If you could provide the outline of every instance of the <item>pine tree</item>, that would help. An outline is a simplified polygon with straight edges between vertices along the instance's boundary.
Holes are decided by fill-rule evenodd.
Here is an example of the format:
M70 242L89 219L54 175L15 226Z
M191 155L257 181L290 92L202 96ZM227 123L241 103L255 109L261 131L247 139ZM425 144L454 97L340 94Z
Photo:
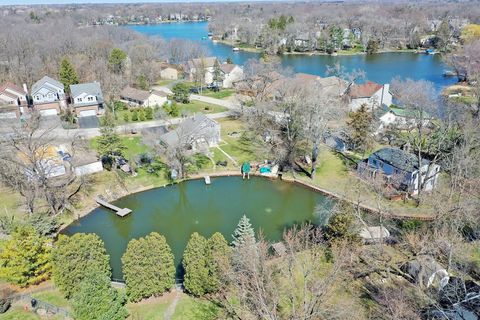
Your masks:
M218 60L215 60L213 68L214 68L213 73L213 80L215 84L216 84L222 81L222 72Z
M114 48L111 52L109 59L108 58L109 65L112 71L117 74L123 73L125 65L127 59L127 55L125 52L118 48Z
M207 250L207 240L196 232L192 234L184 252L182 265L185 271L184 282L185 289L190 293L196 296L200 296L206 293L206 289L209 275L209 271L207 265L206 248Z
M51 251L48 243L48 239L39 235L33 227L21 227L12 234L12 238L5 243L0 253L0 276L10 282L22 286L26 286L39 283L49 278L51 271Z
M116 289L112 288L109 277L103 273L95 269L92 269L87 272L85 277L79 285L79 289L75 292L72 298L72 304L75 316L75 319L82 320L99 319L120 320L124 319L128 316L128 312L124 305L126 301L125 296L119 293Z
M356 111L351 113L347 122L350 140L352 144L354 149L363 153L369 148L371 147L372 141L372 134L373 117L372 113L371 113L364 104Z
M53 276L56 285L64 294L68 298L72 296L78 289L80 284L92 270L105 275L109 279L111 275L109 261L109 257L105 249L103 241L95 234L87 234L79 233L71 236L60 235L56 243L52 254Z
M78 77L76 72L73 66L68 59L64 58L61 63L59 74L60 81L64 86L66 91L69 92L70 88L70 85L77 84L79 83Z
M108 113L104 117L100 131L101 134L97 141L97 150L101 156L107 158L112 164L115 169L117 158L123 156L123 151L126 149L120 137L115 130L115 125L113 117Z
M208 270L208 275L207 282L205 288L205 292L212 293L220 290L222 274L226 272L230 265L230 261L231 249L225 239L221 233L217 232L210 237L207 242L206 252L205 254L207 262L206 263Z
M252 245L256 243L255 237L254 230L250 223L249 219L244 215L243 215L238 224L232 236L233 238L232 245L237 248L238 247L246 245Z
M127 294L130 300L134 302L153 296L159 296L174 286L175 274L174 257L168 244L165 237L155 232L152 232L144 238L130 240L125 253L122 257L122 265L124 276L126 283Z

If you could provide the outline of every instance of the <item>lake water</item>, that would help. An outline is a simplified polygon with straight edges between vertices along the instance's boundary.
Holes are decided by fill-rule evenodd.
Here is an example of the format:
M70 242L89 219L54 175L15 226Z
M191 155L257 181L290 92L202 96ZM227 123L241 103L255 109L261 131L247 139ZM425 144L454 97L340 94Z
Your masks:
M332 202L320 194L300 186L284 182L253 177L249 180L244 180L240 177L212 178L212 185L206 186L203 180L193 180L163 188L159 188L127 196L114 202L118 207L126 207L134 210L128 217L120 218L113 212L100 207L67 228L64 233L68 234L79 233L95 233L102 238L110 257L114 278L122 278L121 257L125 251L128 243L131 239L141 237L155 231L165 236L174 254L178 266L191 233L196 232L208 237L217 232L221 232L230 243L231 236L243 213L248 216L256 232L261 231L266 238L272 241L281 239L284 229L289 226L309 221L316 224L322 224L331 208Z
M437 89L457 82L454 77L447 78L443 76L443 71L449 68L443 63L440 55L430 55L410 53L382 53L384 54L368 55L338 56L318 55L311 56L305 55L288 55L282 56L282 66L291 68L296 72L301 72L325 76L327 67L339 63L349 71L360 69L366 72L366 79L381 83L389 83L394 77L409 78L416 80L424 79L433 82ZM230 57L237 64L243 65L248 59L259 59L259 53L244 52L233 52L231 46L215 43L208 39L201 40L208 35L208 22L186 22L184 23L166 23L154 25L137 25L128 27L138 32L152 36L159 36L164 39L186 39L200 42L206 48L210 55L216 56L223 61Z

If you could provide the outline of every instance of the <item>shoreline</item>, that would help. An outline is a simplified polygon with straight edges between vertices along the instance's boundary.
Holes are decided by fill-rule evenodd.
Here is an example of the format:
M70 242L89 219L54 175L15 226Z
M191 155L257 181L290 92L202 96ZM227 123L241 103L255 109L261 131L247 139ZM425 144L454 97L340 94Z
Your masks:
M357 204L352 200L346 197L313 184L293 177L279 176L266 176L256 172L254 173L250 173L250 176L263 178L271 180L279 180L288 183L292 183L319 193L325 196L333 199L358 205L361 209L370 213L379 214L379 210L370 206L361 203ZM127 196L131 196L138 193L155 189L164 188L177 184L190 181L203 179L206 175L212 178L223 177L235 177L242 176L242 173L236 170L228 170L226 171L216 172L212 173L208 172L198 173L187 178L176 182L166 184L162 186L144 186L132 189L115 197L109 198L108 201L111 202ZM101 206L94 201L93 203L75 211L75 213L72 221L67 224L62 224L57 232L57 236L72 224L78 221L82 218L88 215ZM388 218L402 220L415 219L425 221L431 221L435 220L435 216L421 215L414 216L410 215L401 215L393 213L388 213Z

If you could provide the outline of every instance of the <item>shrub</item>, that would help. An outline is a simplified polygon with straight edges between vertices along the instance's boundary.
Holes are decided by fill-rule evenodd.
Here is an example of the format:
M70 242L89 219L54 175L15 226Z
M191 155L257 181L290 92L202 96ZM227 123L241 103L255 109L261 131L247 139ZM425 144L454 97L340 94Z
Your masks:
M129 113L125 112L123 115L123 118L125 122L129 122L130 120L130 118Z
M174 257L169 246L166 241L165 237L155 232L152 232L144 238L136 239L132 239L129 243L126 251L122 257L122 263L127 295L131 301L136 302L151 296L157 296L172 288L175 278L175 274Z
M133 121L137 121L139 120L138 116L138 112L137 110L133 110L132 113L131 120Z
M147 120L152 120L153 118L153 110L152 108L149 108L145 109L145 116Z
M57 231L60 226L60 224L57 217L52 216L47 214L36 213L28 216L27 223L35 229L37 233L43 236L47 236L51 235Z
M109 278L111 275L109 263L109 257L106 252L103 241L95 234L84 234L80 233L70 236L60 235L55 245L52 256L53 270L53 276L55 283L68 299L78 290L79 285L93 269Z
M139 121L144 121L146 120L144 110L142 109L140 109L138 113L138 117Z
M37 284L48 279L51 273L51 252L48 239L38 234L33 227L20 226L12 234L12 238L6 242L0 253L0 277L4 278L8 281L23 287L34 284Z

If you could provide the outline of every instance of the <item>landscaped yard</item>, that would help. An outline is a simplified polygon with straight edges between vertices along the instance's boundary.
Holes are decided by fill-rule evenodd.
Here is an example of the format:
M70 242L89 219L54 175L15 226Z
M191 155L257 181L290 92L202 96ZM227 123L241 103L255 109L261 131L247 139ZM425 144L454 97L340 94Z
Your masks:
M223 89L217 92L216 92L208 90L202 92L201 95L218 99L225 99L235 94L235 90L233 89Z
M223 112L229 110L224 107L203 102L194 100L193 99L190 103L186 104L178 103L177 105L179 109L180 114L186 114L188 115L196 113L202 113L206 114L217 113Z

